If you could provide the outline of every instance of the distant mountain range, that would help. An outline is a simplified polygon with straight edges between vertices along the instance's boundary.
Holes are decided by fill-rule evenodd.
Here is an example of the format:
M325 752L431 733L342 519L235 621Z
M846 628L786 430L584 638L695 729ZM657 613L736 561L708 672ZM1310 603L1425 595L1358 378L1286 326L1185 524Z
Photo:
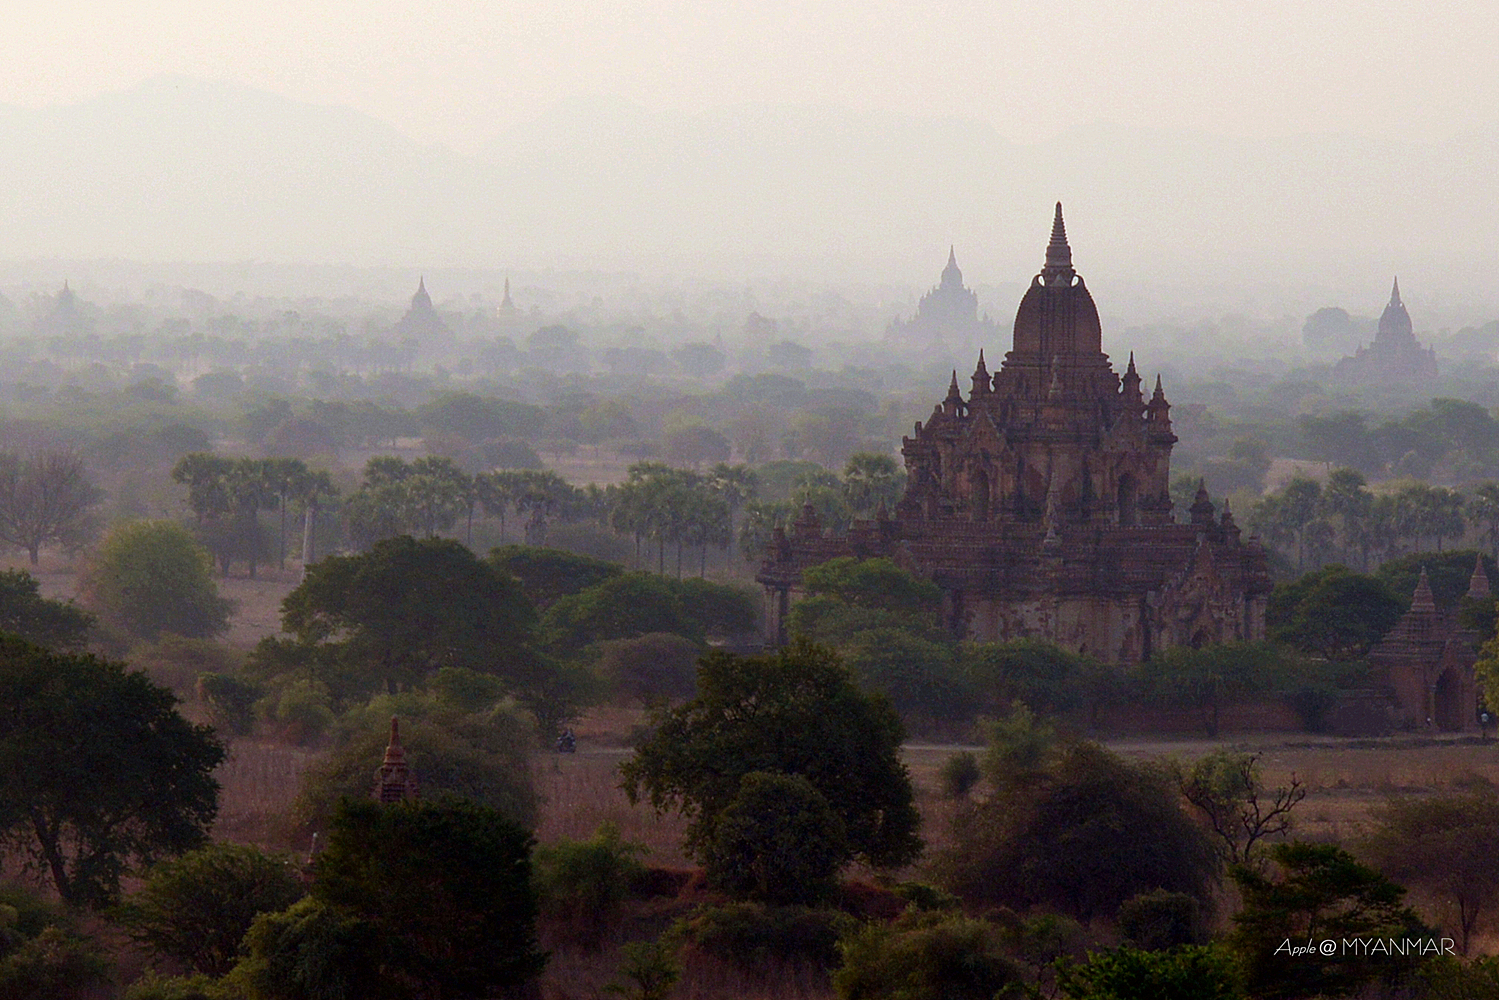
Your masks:
M415 143L391 127L345 108L306 105L237 85L166 76L78 104L34 110L0 109L0 258L115 257L142 260L255 260L478 267L599 267L715 273L784 273L838 279L935 281L951 242L971 284L1023 282L1039 265L1054 200L1064 200L1078 268L1093 283L1143 280L1188 287L1234 283L1367 288L1375 301L1342 303L1355 310L1377 309L1395 271L1413 301L1499 287L1499 127L1436 145L1327 134L1258 141L1097 124L1032 145L1009 143L988 125L942 117L923 118L819 108L735 106L693 115L655 113L615 100L568 100L471 156Z

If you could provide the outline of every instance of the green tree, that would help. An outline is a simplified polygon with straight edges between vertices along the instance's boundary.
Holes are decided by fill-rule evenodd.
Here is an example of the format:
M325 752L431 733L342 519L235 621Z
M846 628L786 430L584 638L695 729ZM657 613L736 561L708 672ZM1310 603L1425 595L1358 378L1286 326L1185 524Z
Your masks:
M139 521L117 526L108 534L85 568L80 585L86 604L94 609L105 623L135 637L153 641L164 631L190 637L208 637L225 630L232 604L218 595L210 557L183 527L168 521Z
M252 846L215 842L173 859L158 862L147 871L144 883L113 911L114 919L125 927L133 940L156 955L177 961L196 972L217 978L226 975L236 963L240 942L258 914L282 911L304 896L305 888L290 858L272 856Z
M709 884L739 899L780 905L813 904L827 901L835 893L837 875L850 856L842 822L824 797L805 777L781 773L752 772L742 777L738 792L718 816L713 837L702 853Z
M33 566L38 564L40 547L53 542L75 549L88 541L98 530L94 510L105 495L87 479L81 457L68 451L41 451L26 455L0 452L0 541L25 549Z
M904 489L905 473L891 455L866 452L859 452L849 457L843 472L843 486L844 498L851 512L857 517L872 517L882 505L890 511L899 500Z
M834 975L834 986L839 1000L994 1000L1024 996L1021 973L1006 955L999 933L991 923L951 913L920 913L912 909L891 923L869 922L839 942L843 963Z
M522 545L508 545L492 549L487 560L498 569L517 579L526 595L537 609L543 611L561 598L575 594L622 574L622 568L616 564L559 549Z
M370 997L440 996L450 998L483 998L519 989L540 972L546 960L535 941L536 899L531 880L531 851L534 841L524 827L494 810L460 799L410 801L387 807L368 801L345 800L334 815L326 846L317 859L312 894L314 901L365 923L378 947L374 960L381 986Z
M1391 799L1375 816L1377 824L1362 851L1386 876L1426 889L1455 913L1461 952L1467 955L1473 934L1499 895L1499 872L1492 860L1499 855L1499 795L1488 789L1468 794Z
M578 841L564 839L538 847L535 853L535 880L543 913L566 924L575 939L587 945L596 945L607 928L616 918L633 885L646 871L638 858L649 851L643 844L623 842L616 824L605 821L588 840Z
M118 893L120 877L129 867L188 850L201 843L216 811L218 786L211 774L225 752L208 727L190 725L177 714L173 695L123 666L83 655L50 653L13 638L0 636L0 828L20 845L32 864L47 872L60 897L71 905L96 905L111 900Z
M1058 972L1059 995L1067 1000L1238 1000L1244 996L1239 969L1231 954L1218 946L1188 946L1167 951L1150 951L1124 947L1090 955L1086 962L1079 964L1063 963Z
M969 901L1023 907L1045 905L1083 920L1115 912L1123 902L1142 893L1160 889L1205 897L1217 866L1212 847L1202 830L1181 810L1176 789L1156 770L1130 765L1097 744L1083 742L1048 753L1039 765L998 775L1002 782L986 800L963 805L955 815L951 845L938 865L948 888Z
M1403 905L1404 890L1336 845L1295 842L1273 845L1268 855L1279 870L1272 875L1241 865L1230 872L1244 900L1231 941L1247 974L1250 995L1267 998L1333 997L1351 995L1368 982L1408 971L1413 963L1395 956L1362 954L1340 948L1331 956L1292 954L1284 942L1301 944L1349 938L1397 938L1424 932L1414 912Z
M283 602L283 628L317 656L333 659L392 692L403 686L420 685L443 667L461 667L503 677L517 693L529 689L543 678L533 646L535 613L514 579L482 561L456 540L398 537L378 542L367 554L328 557L310 567L304 580Z
M884 693L907 720L959 721L969 716L974 699L972 689L959 674L951 645L934 642L902 629L882 628L856 633L842 649L846 665L865 689Z
M623 785L632 802L646 797L659 812L673 807L688 817L687 848L700 856L713 842L725 810L738 794L742 778L755 770L802 776L822 795L843 824L850 856L884 868L912 861L922 850L909 776L898 755L903 733L898 717L884 700L861 694L833 652L800 641L772 656L737 658L717 651L704 658L698 672L698 696L679 707L652 712L653 733L621 767Z
M934 583L919 579L887 558L859 559L852 557L839 557L803 570L802 583L807 596L793 604L787 620L788 633L839 646L850 641L857 633L874 629L905 629L932 641L948 638L938 619L942 592Z
M1406 609L1408 603L1380 578L1351 572L1334 563L1292 582L1278 584L1269 601L1266 624L1270 640L1331 660L1361 659L1394 626Z
M1467 515L1476 527L1481 526L1488 537L1490 554L1499 561L1499 483L1487 482L1477 486L1467 501Z
M0 631L12 633L34 644L52 649L76 649L82 647L94 622L94 617L71 603L47 599L40 596L38 580L23 570L0 571Z

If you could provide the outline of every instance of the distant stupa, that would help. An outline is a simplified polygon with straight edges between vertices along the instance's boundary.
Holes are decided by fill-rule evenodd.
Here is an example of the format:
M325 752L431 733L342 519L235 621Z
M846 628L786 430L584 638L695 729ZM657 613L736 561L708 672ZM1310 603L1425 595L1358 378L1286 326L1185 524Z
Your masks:
M915 347L928 346L939 343L952 347L967 347L980 344L998 332L998 327L987 316L979 317L977 294L963 284L963 276L955 258L955 247L950 246L949 259L941 274L939 285L932 288L920 299L916 314L909 320L894 320L887 329L885 338Z
M418 289L412 297L409 309L396 325L396 332L407 338L424 339L447 335L450 331L434 308L431 298L425 288L424 275L419 281Z
M1438 368L1434 348L1423 347L1414 336L1412 321L1402 300L1396 278L1393 283L1391 297L1380 318L1375 338L1368 347L1359 347L1354 355L1340 360L1333 369L1333 380L1346 384L1414 384L1436 379Z

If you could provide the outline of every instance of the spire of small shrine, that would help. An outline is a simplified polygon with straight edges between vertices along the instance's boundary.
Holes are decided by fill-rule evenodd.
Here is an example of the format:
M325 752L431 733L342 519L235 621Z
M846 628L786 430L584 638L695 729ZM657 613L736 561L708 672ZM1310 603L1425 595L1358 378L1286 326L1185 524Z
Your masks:
M1204 478L1200 478L1198 488L1194 497L1194 501L1190 508L1191 523L1200 526L1207 526L1213 523L1215 511L1215 507L1206 488Z
M406 762L405 751L400 741L397 716L392 716L389 742L386 749L381 767L377 770L375 785L372 793L376 801L386 804L419 797L417 783Z
M1473 572L1470 578L1469 587L1465 596L1472 599L1489 599L1492 595L1490 586L1483 560L1483 556L1479 554L1476 558Z
M1437 609L1430 585L1426 569L1423 565L1412 599L1411 611L1422 613L1435 613Z

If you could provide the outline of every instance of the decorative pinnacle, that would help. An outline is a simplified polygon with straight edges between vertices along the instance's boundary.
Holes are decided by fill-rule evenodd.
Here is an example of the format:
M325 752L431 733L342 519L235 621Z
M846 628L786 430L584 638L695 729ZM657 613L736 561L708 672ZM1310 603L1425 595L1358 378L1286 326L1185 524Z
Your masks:
M1396 276L1393 281L1390 305L1402 305L1398 285L1398 276Z
M1073 268L1070 247L1067 240L1061 202L1056 202L1052 232L1046 253L1046 262L1042 272L1043 282L1048 285L1055 284L1069 285L1076 272Z
M404 750L400 743L398 727L398 717L392 716L389 742L385 752L384 763L388 765L404 762Z
M948 392L948 399L960 398L960 392L956 378L956 370L953 369Z
M956 267L955 254L955 245L950 243L950 250L949 259L947 267Z

